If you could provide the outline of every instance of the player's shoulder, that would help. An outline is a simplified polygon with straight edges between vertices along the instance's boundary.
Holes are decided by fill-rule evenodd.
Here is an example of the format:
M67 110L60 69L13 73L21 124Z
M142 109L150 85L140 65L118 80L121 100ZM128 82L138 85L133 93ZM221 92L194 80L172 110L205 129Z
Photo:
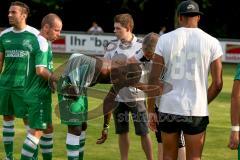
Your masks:
M107 51L111 51L116 49L118 45L119 40L118 39L114 39L110 41L106 44L105 49Z
M10 28L7 28L0 33L0 37L1 36L10 32L13 31L13 27L8 27Z
M136 43L138 43L142 44L143 43L143 39L141 38L137 38Z
M219 44L220 46L220 41L216 38L202 30L203 29L197 28L198 34L199 32L199 37L203 40L204 40L207 45L209 46L209 44L214 45L212 46L216 45L218 46Z
M133 38L132 43L141 44L142 46L143 38L141 38L133 34Z
M48 50L49 44L47 40L47 39L40 35L37 36L37 37L39 44L40 49L41 51L46 52Z
M26 30L27 31L30 33L31 33L36 36L38 36L40 32L39 31L39 30L31 26L27 25Z

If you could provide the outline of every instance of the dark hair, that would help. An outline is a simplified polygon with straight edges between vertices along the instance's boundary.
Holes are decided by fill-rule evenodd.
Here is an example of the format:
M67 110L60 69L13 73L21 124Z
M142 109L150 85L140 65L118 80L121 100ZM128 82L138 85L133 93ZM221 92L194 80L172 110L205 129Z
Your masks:
M128 28L129 27L131 31L132 31L134 27L134 23L133 19L131 15L127 13L123 14L119 14L114 17L114 22L116 23L120 23L124 28Z
M11 5L12 6L18 6L22 8L22 12L26 14L27 16L30 12L30 10L28 6L24 3L19 1L14 1L16 2L12 2Z

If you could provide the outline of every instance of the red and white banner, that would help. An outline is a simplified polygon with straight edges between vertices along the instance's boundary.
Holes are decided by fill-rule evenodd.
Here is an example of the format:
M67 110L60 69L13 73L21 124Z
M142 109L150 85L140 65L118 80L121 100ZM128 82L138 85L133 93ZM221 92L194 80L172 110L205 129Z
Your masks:
M78 52L89 55L104 55L104 47L112 40L116 39L115 35L114 34L110 34L92 35L84 33L76 32L77 33L71 32L63 32L63 33L59 39L53 42L52 46L53 50L53 52L58 53L70 53ZM238 63L240 62L240 40L228 40L220 39L220 42L224 53L223 58L222 57L223 62ZM144 35L140 35L141 38Z
M113 35L99 35L79 34L69 34L63 33L59 39L53 42L52 47L53 48L53 52L64 53L70 53L79 52L84 54L93 55L104 55L104 46L105 46L112 40L117 38Z
M223 62L239 63L240 61L240 40L239 42L235 41L220 41L223 49L224 54L223 58Z

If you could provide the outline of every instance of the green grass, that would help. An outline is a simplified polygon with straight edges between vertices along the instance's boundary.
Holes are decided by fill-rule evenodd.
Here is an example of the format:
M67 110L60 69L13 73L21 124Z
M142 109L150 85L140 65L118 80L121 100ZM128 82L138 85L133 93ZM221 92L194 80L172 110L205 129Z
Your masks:
M205 144L203 152L203 160L232 160L237 159L237 152L229 150L227 147L230 131L230 116L229 112L230 108L230 97L233 79L235 72L236 65L232 64L224 64L223 68L224 86L222 91L220 95L211 103L209 107L210 117L210 123L207 130L207 135ZM114 124L111 122L109 137L105 143L101 145L97 145L96 142L100 135L102 127L102 117L98 117L100 118L90 120L88 123L87 136L85 151L85 160L119 160L118 142L118 138L114 133ZM58 118L54 112L53 115L53 121L55 130L54 139L54 148L53 155L55 160L65 160L66 158L65 142L66 132L66 126L61 124ZM146 158L141 148L140 138L134 134L134 128L132 124L130 127L130 138L131 142L130 145L129 160L142 160ZM17 119L15 123L15 131L14 157L19 160L22 144L25 138L25 129L21 120ZM67 55L58 55L54 57L55 68L64 62L63 61L67 59ZM98 106L102 101L102 99L89 98L89 102L90 110ZM155 136L151 131L151 135L154 148L154 155L156 160L157 150L157 145ZM2 141L2 136L0 136L0 160L4 159L4 151ZM107 90L109 87L109 85L97 85L96 88L103 90ZM53 101L54 107L56 104L56 95L53 95ZM2 117L0 121L0 126L2 126ZM2 133L2 128L0 128L0 133ZM41 156L38 157L41 160Z

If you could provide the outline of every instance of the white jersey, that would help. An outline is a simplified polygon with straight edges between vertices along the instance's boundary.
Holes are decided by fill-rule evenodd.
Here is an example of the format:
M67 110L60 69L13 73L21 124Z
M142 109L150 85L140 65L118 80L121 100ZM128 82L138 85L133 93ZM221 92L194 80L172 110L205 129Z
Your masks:
M142 44L142 40L141 40L134 36L134 37L131 43L127 44L123 44L120 40L114 40L110 42L106 48L106 51L104 57L108 59L112 59L115 55L122 54L126 55L127 58L129 58L133 56L140 50L141 50ZM119 92L119 93L116 98L116 101L123 102L131 102L136 101L145 100L145 94L143 93L144 92L133 87L123 87Z
M211 62L212 62L223 55L222 49L218 40L198 28L186 28L182 27L163 35L159 39L155 51L155 53L163 57L167 71L164 77L166 82L172 83L173 89L169 93L162 95L159 105L160 105L159 110L160 112L173 114L187 116L208 116L208 104L207 99L208 79L208 75L210 67Z

